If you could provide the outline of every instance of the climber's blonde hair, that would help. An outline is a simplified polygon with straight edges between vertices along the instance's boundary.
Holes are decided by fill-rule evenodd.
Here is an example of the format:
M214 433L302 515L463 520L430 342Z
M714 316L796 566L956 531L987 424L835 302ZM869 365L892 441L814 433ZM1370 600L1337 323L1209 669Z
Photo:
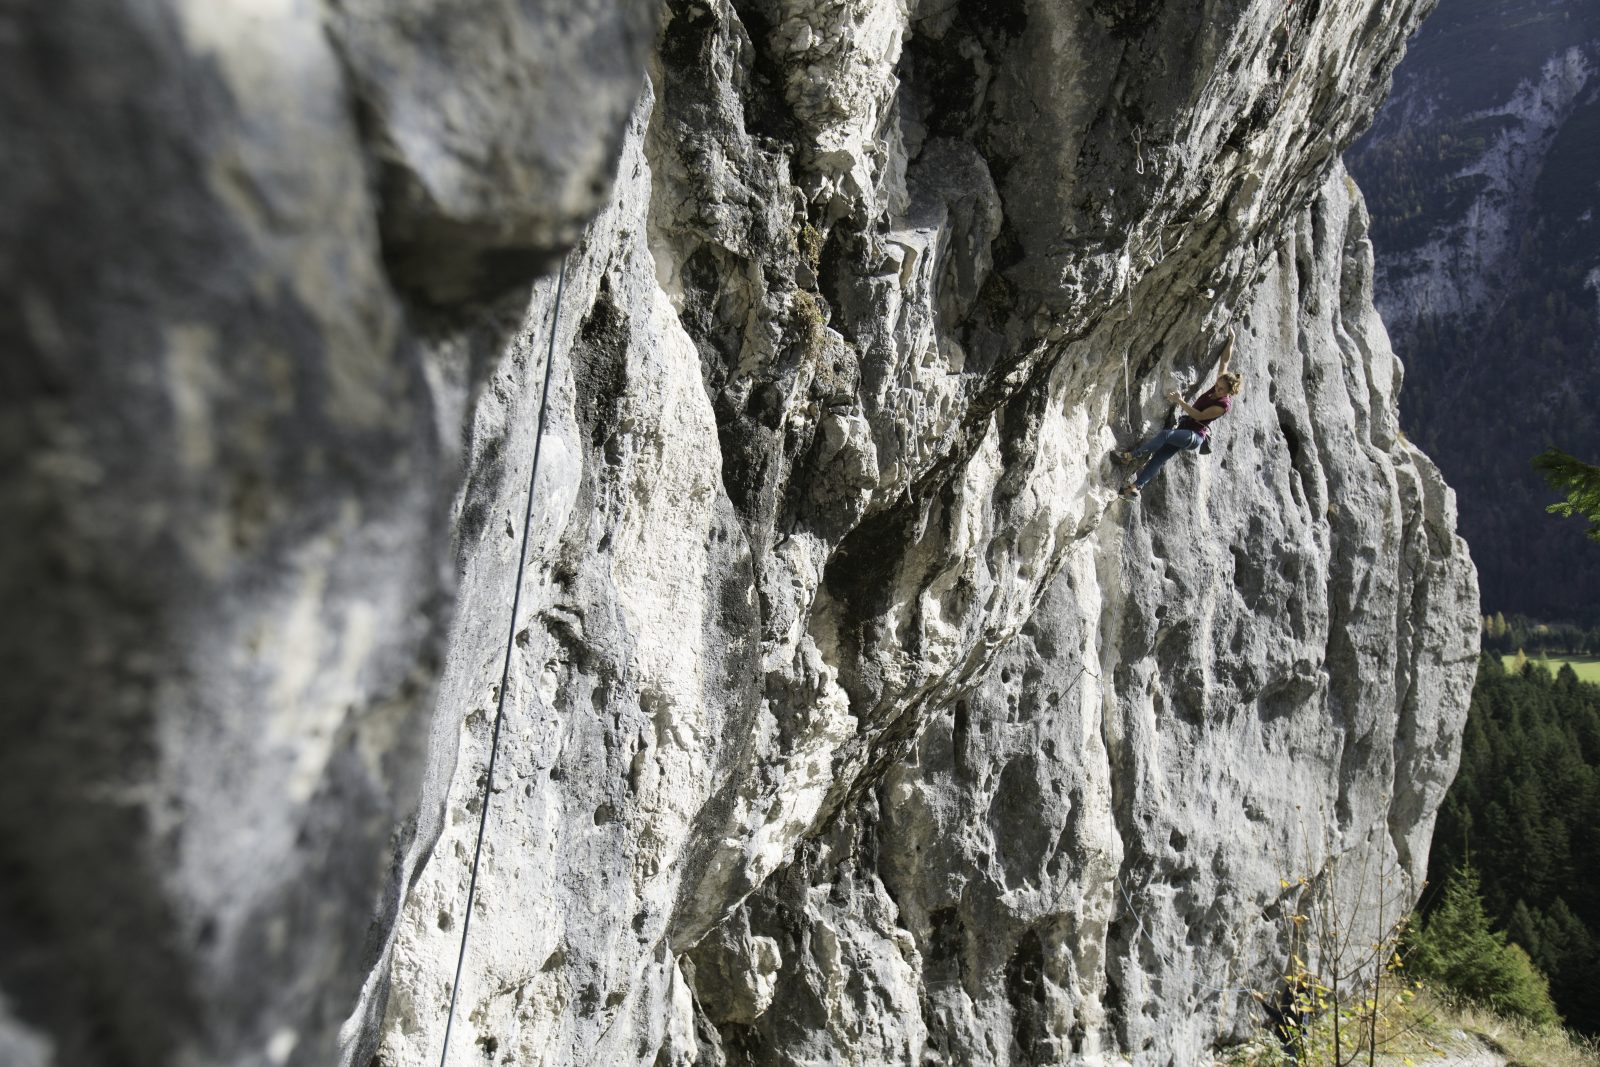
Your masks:
M1230 391L1230 395L1238 395L1242 390L1243 377L1239 372L1229 371L1219 376L1219 381L1227 383Z

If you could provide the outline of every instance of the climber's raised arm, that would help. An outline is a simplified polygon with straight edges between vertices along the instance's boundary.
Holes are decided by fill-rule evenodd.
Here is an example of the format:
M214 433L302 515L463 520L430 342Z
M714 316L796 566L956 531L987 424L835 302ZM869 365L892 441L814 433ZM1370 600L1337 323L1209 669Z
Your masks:
M1217 372L1218 379L1227 373L1236 340L1236 332L1234 327L1230 325L1227 332L1227 339L1221 357Z

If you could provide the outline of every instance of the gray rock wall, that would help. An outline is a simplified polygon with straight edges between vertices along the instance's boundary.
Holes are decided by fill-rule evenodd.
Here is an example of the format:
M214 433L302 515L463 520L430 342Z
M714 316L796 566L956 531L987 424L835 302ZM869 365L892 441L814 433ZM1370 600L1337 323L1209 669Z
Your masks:
M649 10L457 1L230 7L144 0L104 17L75 2L11 17L4 92L20 179L4 199L5 336L21 351L4 421L6 728L22 742L1 751L0 1046L58 1063L425 1063L439 1059L497 706L506 708L450 1060L561 1063L1066 1059L1073 1051L1180 1063L1244 1020L1239 990L1277 967L1282 946L1260 915L1284 872L1312 877L1361 848L1402 873L1419 871L1470 680L1476 592L1444 485L1394 428L1396 368L1372 311L1362 213L1331 160L1369 113L1421 4L906 5L883 1L670 4L647 65ZM1199 381L1230 319L1251 384L1210 459L1182 458L1137 506L1118 502L1107 450L1159 425L1167 387ZM519 617L509 617L538 420L544 424Z
M567 25L586 42L580 49L548 32L559 8L445 1L384 6L182 0L64 1L0 9L0 291L0 512L0 929L0 984L22 1048L51 1048L56 1064L327 1064L378 950L401 889L389 876L418 809L437 679L454 598L449 505L459 482L460 427L483 367L500 356L507 329L461 302L482 276L526 287L606 196L622 122L637 97L654 17L646 5L615 5ZM462 288L407 304L418 283L404 264L431 242ZM495 194L421 197L407 190L452 188L432 171L482 173L487 159L503 163ZM601 52L580 83L536 78L545 50L559 43L570 64ZM501 43L446 48L419 20ZM541 132L545 112L586 125L585 140ZM415 130L416 106L451 126L448 144ZM448 229L503 220L492 249ZM570 181L550 188L537 171L547 157ZM409 145L426 163L390 151Z
M1286 968L1303 879L1332 883L1369 941L1381 902L1410 901L1422 882L1433 815L1452 774L1477 645L1464 617L1477 603L1471 568L1453 530L1454 506L1432 463L1397 436L1393 402L1400 371L1370 303L1372 260L1359 198L1338 174L1296 223L1249 304L1250 330L1235 361L1249 383L1210 457L1179 457L1138 506L1121 504L1071 550L1041 604L977 689L926 728L911 759L895 766L724 925L690 954L701 999L729 1062L1053 1063L1131 1052L1136 1063L1200 1064L1211 1044L1262 1022L1251 992L1270 992ZM784 960L766 1012L753 1019L730 989L750 989L771 954ZM1458 619L1450 628L1418 625L1430 617Z
M508 725L513 782L495 798L454 1040L510 1059L808 1061L984 1060L1016 1047L1018 1063L1119 1048L1180 1061L1250 1021L1243 991L1269 984L1285 948L1259 908L1278 906L1282 876L1314 877L1350 854L1413 886L1472 674L1473 580L1437 473L1395 436L1396 365L1370 306L1370 251L1353 191L1324 165L1374 93L1375 70L1402 28L1350 9L1286 29L1266 11L1237 14L1230 39L1257 77L1130 80L1090 66L1081 92L1038 88L1054 62L1023 27L944 10L883 39L899 14L870 5L819 12L675 6L625 150L617 195L571 258L547 444L567 456L540 497L528 623ZM490 725L494 658L478 647L461 689L476 696L442 834L393 937L389 1012L374 1038L381 1063L426 1063L441 1048ZM1165 384L1197 381L1233 306L1249 316L1240 357L1255 384L1201 486L1177 472L1145 501L1151 524L1114 500L1110 445L1157 424ZM1001 675L1056 679L1011 700L1074 692L1063 721L989 750L975 740L957 783L916 785L944 729L974 738L1001 699L975 692L1027 625L1051 635L1048 665L1012 663ZM1132 28L1084 12L1049 33L1201 62L1161 19ZM1034 134L1087 144L1073 168L1036 166L1012 115L1048 101ZM1166 134L1090 136L1115 91ZM1032 251L1053 209L1072 222L1075 244ZM1027 982L1059 992L1017 1025L1013 1005ZM1039 827L1027 813L1041 795L1075 797ZM515 515L521 476L502 482L490 511ZM966 849L961 827L978 812L994 826ZM893 787L924 799L921 814L880 798ZM1196 544L1192 511L1221 510ZM479 429L496 453L531 446ZM850 25L855 51L824 43ZM668 384L696 368L699 392ZM538 366L515 367L526 396Z

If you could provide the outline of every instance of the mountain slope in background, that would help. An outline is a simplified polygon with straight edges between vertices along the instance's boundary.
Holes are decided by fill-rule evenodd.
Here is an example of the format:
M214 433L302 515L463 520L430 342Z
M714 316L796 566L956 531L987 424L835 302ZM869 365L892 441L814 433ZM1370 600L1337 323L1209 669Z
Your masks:
M1462 527L1480 570L1484 609L1593 623L1600 605L1600 567L1580 565L1595 558L1579 524L1553 521L1543 511L1553 497L1528 461L1549 444L1591 459L1600 454L1600 422L1587 402L1600 392L1600 5L1563 0L1444 0L1418 34L1395 76L1393 92L1368 135L1347 154L1347 163L1368 198L1377 263L1376 299L1409 377L1400 405L1404 427L1436 460L1459 495Z

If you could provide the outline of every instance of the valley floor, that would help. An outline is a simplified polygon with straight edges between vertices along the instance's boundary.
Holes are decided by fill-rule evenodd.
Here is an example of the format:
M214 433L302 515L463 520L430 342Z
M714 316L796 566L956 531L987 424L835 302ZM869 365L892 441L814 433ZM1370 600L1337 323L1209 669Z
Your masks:
M1571 665L1581 682L1600 684L1600 658L1590 657L1561 657L1549 659L1537 659L1529 657L1528 662L1545 669L1553 675L1557 673L1563 665ZM1501 660L1503 665L1508 672L1514 670L1515 655L1502 655Z

